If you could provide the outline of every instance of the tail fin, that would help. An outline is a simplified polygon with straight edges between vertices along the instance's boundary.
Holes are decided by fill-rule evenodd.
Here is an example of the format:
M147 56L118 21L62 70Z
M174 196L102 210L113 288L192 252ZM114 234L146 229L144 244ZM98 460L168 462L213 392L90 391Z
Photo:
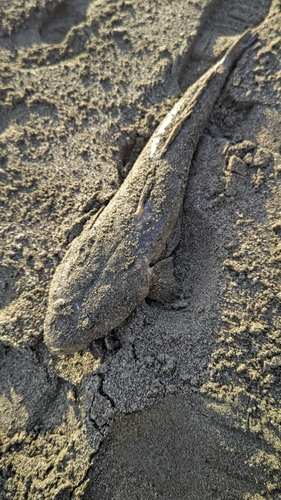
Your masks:
M254 43L257 38L258 38L258 34L253 32L249 29L230 47L220 62L226 69L230 69L237 60L244 50Z

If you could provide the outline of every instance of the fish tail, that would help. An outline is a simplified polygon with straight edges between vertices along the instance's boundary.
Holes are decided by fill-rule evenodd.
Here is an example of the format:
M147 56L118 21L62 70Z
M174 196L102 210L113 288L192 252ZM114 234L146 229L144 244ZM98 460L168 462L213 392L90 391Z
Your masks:
M255 33L251 30L247 30L244 35L247 35L247 37L245 37L243 42L242 43L244 49L248 47L254 43L257 39L258 37L258 33Z
M254 43L258 37L258 34L249 29L230 47L220 62L224 67L226 69L230 70L231 68L238 59L241 54L242 54L244 50Z

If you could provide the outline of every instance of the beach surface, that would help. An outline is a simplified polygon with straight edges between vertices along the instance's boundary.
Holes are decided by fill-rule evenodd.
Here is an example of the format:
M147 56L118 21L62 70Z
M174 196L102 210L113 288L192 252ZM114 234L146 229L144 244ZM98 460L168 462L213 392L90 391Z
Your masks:
M0 355L0 500L111 500L115 499L244 500L281 499L281 387L281 112L281 0L159 0L155 1L91 0L5 0L0 7ZM127 320L106 338L94 342L83 351L70 356L51 356L44 342L44 321L52 277L73 239L80 234L88 220L113 197L154 130L190 84L196 81L248 27L258 33L258 40L241 55L215 105L193 158L184 203L180 242L173 253L180 298L168 305L146 299Z

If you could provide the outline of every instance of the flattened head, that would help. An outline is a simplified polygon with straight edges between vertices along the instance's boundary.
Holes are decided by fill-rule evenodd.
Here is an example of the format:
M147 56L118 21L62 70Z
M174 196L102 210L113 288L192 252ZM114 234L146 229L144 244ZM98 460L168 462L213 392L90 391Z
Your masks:
M54 293L50 292L49 305L45 321L44 330L45 341L50 351L54 354L71 354L84 348L93 340L103 337L113 329L120 325L142 301L148 294L150 278L147 259L137 258L133 265L128 269L120 269L113 273L110 267L104 269L100 276L93 280L93 285L89 284L74 294L72 290L64 290L64 294L59 297L58 292Z

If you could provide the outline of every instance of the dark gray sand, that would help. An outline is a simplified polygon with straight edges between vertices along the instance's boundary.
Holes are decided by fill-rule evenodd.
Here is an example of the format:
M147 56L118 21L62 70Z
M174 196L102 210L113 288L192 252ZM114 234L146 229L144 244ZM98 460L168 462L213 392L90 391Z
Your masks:
M0 197L1 201L0 324L0 414L1 452L0 499L17 500L205 499L254 500L281 498L281 392L280 385L281 363L281 216L281 0L275 0L125 1L6 0L0 4ZM86 221L108 201L120 185L154 129L187 87L196 80L246 28L258 26L259 40L246 51L231 74L201 138L192 165L185 200L180 243L174 252L175 272L183 297L170 307L146 300L106 341L95 341L83 352L59 358L50 355L42 338L50 281L70 242L78 235Z

